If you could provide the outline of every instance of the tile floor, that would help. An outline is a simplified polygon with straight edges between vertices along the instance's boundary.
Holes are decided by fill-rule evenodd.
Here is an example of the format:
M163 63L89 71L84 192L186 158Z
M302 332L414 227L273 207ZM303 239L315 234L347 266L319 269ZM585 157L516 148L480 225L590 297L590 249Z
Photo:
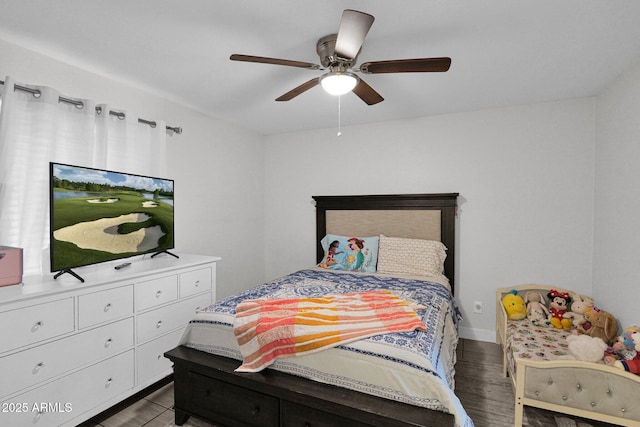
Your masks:
M172 408L174 399L173 388L173 382L171 382L137 400L127 401L123 404L117 406L80 425L79 427L168 427L174 426L174 412ZM212 424L206 423L195 418L191 418L182 427L214 427Z

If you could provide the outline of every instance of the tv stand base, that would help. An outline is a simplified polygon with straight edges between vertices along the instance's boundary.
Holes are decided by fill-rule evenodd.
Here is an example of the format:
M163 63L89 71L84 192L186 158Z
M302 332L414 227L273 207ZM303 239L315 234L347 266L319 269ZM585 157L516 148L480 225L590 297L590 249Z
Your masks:
M172 256L176 258L179 258L179 256L172 253L166 250L161 251L157 252L152 255L151 254L151 258L153 258L158 255L164 253L165 253Z
M76 273L70 269L64 269L60 271L55 275L54 274L54 279L56 279L63 274L67 273L73 276L79 280L80 282L84 283L85 281L83 278Z

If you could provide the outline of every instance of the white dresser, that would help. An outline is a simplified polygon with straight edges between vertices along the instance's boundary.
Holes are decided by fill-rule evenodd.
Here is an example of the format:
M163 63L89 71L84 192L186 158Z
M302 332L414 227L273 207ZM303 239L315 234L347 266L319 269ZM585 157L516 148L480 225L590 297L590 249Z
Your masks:
M183 254L177 258L163 254L156 257L133 258L129 267L115 270L115 262L81 268L76 271L86 280L82 283L67 273L53 281L53 274L40 277L25 277L22 285L0 288L0 410L0 426L75 426L172 373L171 362L162 354L177 345L185 326L198 308L207 306L215 300L217 257Z

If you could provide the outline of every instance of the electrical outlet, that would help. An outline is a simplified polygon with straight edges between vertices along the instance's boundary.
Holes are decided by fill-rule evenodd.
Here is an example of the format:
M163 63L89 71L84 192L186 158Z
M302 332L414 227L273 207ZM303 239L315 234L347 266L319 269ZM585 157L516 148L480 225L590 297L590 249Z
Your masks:
M482 314L483 310L483 303L480 301L475 301L474 304L473 308L473 312L476 314Z

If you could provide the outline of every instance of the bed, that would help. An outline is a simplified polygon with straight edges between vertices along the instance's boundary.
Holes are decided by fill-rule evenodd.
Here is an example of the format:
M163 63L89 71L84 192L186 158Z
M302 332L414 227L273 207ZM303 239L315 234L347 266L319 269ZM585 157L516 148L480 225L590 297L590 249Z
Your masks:
M386 240L408 238L442 242L447 249L443 264L444 274L418 275L413 272L349 272L313 267L299 271L222 300L198 313L188 326L179 346L165 354L174 364L175 423L182 426L191 415L219 425L236 426L330 426L347 424L353 426L474 426L454 393L454 370L458 324L461 318L454 299L455 224L457 193L441 194L356 196L314 196L316 208L317 262L324 261L326 245L322 246L323 236L393 236ZM235 372L242 360L233 331L234 309L239 302L249 299L350 293L354 290L387 290L423 305L419 315L427 326L426 331L378 335L311 354L276 360L269 368L253 373Z
M496 339L503 352L503 376L510 376L515 395L515 426L522 426L524 415L524 406L530 406L623 426L640 426L640 409L637 404L640 394L640 376L604 364L565 359L571 357L566 340L570 332L550 327L540 327L527 320L509 320L505 309L501 301L505 294L515 290L523 297L529 291L539 292L542 299L553 287L543 285L523 285L509 288L497 288L496 293Z

